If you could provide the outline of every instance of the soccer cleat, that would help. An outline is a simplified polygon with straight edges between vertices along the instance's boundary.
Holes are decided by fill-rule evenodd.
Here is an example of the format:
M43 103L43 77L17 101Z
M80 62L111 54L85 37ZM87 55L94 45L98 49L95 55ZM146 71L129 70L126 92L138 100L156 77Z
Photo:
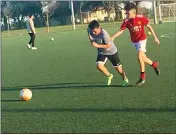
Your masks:
M155 71L157 75L160 75L160 70L158 68L154 68Z
M129 82L128 78L125 78L123 81L122 85L124 86L128 86Z
M160 73L159 67L158 69L159 63L156 61L154 61L153 64L152 64L156 74L159 75Z
M30 50L31 47L30 44L27 44L27 46Z
M144 84L145 83L145 79L140 78L138 82L135 84L138 86L140 86Z
M34 50L38 49L35 47L30 48L33 50Z
M109 86L111 83L113 78L113 74L109 74L111 75L108 77L107 76L107 80L106 84Z

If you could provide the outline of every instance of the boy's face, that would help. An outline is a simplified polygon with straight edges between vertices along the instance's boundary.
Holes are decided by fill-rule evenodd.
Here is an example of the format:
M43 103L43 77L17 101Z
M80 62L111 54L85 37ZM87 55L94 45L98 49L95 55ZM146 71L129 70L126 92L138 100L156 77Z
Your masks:
M130 9L132 10L126 10L126 11L125 15L126 13L126 17L127 19L132 18L136 15L136 10L134 9Z
M101 31L101 30L100 26L99 28L96 28L92 30L94 35L99 35Z
M34 17L33 14L30 19L32 19L33 21Z

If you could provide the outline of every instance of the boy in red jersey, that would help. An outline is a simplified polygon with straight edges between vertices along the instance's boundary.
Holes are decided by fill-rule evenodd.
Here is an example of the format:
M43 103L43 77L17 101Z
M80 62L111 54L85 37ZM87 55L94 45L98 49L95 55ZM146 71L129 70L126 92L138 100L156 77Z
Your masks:
M111 37L112 41L117 37L123 33L126 28L128 28L130 33L131 39L132 42L134 47L135 47L138 52L138 59L140 66L140 78L136 85L141 85L145 83L145 63L146 63L152 66L154 69L157 75L161 74L160 73L160 71L158 68L158 62L150 60L146 55L145 53L146 51L146 44L147 38L145 33L144 26L146 26L152 34L154 37L155 41L159 46L160 42L157 37L152 27L150 26L149 21L145 16L141 15L137 15L136 12L136 7L134 4L130 3L130 4L125 6L126 14L126 18L122 24L120 30Z

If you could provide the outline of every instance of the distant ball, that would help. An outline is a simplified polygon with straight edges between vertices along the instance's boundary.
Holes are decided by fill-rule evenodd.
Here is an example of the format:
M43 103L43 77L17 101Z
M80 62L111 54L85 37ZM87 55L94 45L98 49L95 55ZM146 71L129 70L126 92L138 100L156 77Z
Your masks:
M162 21L159 21L159 24L162 24Z
M51 38L51 41L54 41L54 38Z
M22 35L21 33L20 36Z
M148 35L151 35L151 32L148 32Z
M20 98L25 101L29 101L32 97L32 91L30 89L26 88L25 88L21 90L20 93Z

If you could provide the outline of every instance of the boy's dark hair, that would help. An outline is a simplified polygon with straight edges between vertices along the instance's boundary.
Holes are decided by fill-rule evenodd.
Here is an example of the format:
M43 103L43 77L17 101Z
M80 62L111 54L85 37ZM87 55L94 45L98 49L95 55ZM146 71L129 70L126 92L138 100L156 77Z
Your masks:
M98 22L99 21L94 20L91 22L90 23L88 26L88 28L92 30L96 28L99 28L100 26Z
M34 14L32 14L27 15L29 16L30 19L33 15Z
M129 4L127 4L124 8L124 9L129 11L129 10L133 9L137 10L137 8L135 4L131 3Z

